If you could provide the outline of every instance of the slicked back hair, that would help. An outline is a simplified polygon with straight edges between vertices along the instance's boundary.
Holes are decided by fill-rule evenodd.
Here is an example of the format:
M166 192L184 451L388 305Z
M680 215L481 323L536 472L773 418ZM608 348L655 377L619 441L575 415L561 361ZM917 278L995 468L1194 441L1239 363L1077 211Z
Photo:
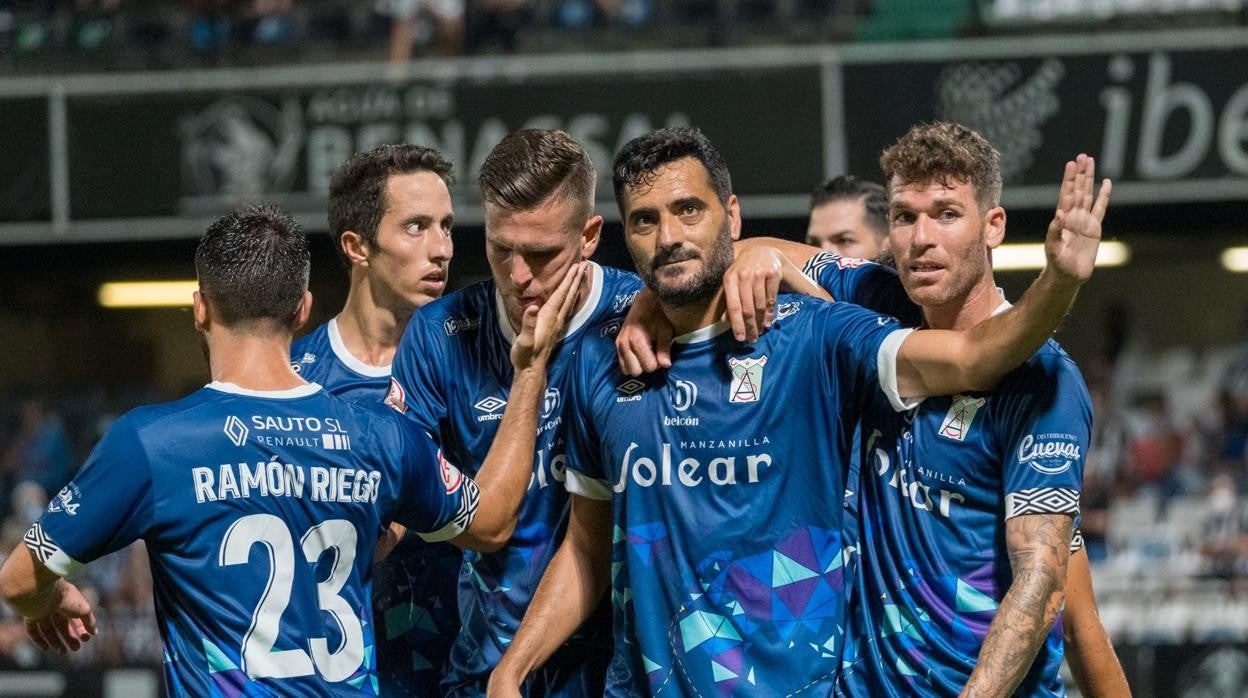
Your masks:
M386 144L354 155L336 170L331 180L328 202L328 218L329 230L335 241L335 248L343 262L349 267L350 262L341 246L341 236L348 231L354 231L371 244L376 244L379 225L389 204L386 196L390 176L426 172L436 174L450 187L454 182L452 163L433 148L408 144Z
M615 196L622 215L625 213L624 198L627 190L648 185L653 181L656 171L663 166L687 157L696 158L707 171L711 186L722 204L726 205L732 193L731 179L727 166L719 152L699 129L685 127L659 129L634 139L625 144L615 158L613 166L613 182Z
M485 203L513 212L532 210L556 198L561 198L575 204L573 219L569 223L578 229L593 214L597 174L594 164L582 146L566 132L556 129L522 129L509 134L492 149L482 165L478 180Z
M949 122L935 122L914 126L894 144L882 153L880 162L889 188L894 184L894 177L901 184L932 182L948 185L953 180L970 183L974 188L979 209L985 211L1000 204L1002 177L999 153L981 134L960 124Z
M811 197L811 211L825 204L840 201L861 201L865 211L864 220L877 236L887 236L889 231L888 218L888 198L886 190L880 185L873 182L858 179L852 175L841 175L825 181L815 188Z
M310 254L305 234L296 221L283 210L273 204L258 204L235 210L217 219L200 239L195 255L195 264L200 290L208 299L218 320L225 325L236 329L255 324L267 330L289 329L295 320L308 283L310 268Z

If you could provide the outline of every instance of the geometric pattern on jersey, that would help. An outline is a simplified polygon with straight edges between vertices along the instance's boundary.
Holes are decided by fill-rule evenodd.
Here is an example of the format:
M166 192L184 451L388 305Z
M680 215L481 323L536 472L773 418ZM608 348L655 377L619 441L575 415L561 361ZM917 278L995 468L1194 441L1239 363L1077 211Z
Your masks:
M719 695L730 695L739 690L746 695L759 690L751 658L749 640L754 634L771 627L799 655L809 652L821 659L835 658L842 629L837 622L843 615L844 564L847 556L840 543L840 532L804 526L770 549L736 559L732 551L723 551L705 558L698 567L699 576L689 600L676 626L680 636L672 649L677 664L708 663ZM834 622L835 633L824 633L829 619Z
M853 426L866 403L888 404L879 384L879 364L888 365L886 339L899 337L896 322L849 305L785 296L778 299L778 321L753 344L738 343L721 323L683 337L672 349L672 367L668 371L630 380L619 371L610 334L587 333L580 345L571 388L572 419L568 441L568 486L582 496L611 500L616 543L611 566L616 651L608 677L608 696L648 693L679 696L823 694L829 690L839 667L847 599L844 593L852 552L845 548L843 500Z
M1028 514L1066 514L1077 515L1079 511L1079 492L1075 489L1052 487L1022 489L1006 495L1006 518Z
M410 534L399 542L391 553L374 567L374 612L379 620L377 643L382 688L388 693L429 696L439 695L439 686L450 647L459 630L456 585L463 552L449 543L430 543ZM294 342L291 352L292 365L305 380L317 382L332 394L344 399L376 404L382 401L390 386L390 367L369 366L350 354L342 340L335 317Z
M460 631L454 641L441 693L448 695L474 695L483 691L489 674L510 643L546 567L566 529L569 499L563 481L568 367L581 334L623 317L642 282L633 274L594 264L592 288L584 306L569 320L567 334L552 353L535 451L534 470L512 537L502 549L493 553L466 551L457 584ZM405 414L439 439L447 458L473 475L485 460L505 409L514 371L509 357L514 336L492 279L459 290L425 306L409 321L392 367L408 409ZM610 609L606 603L541 671L565 679L609 638ZM576 686L601 681L601 674L585 683L567 682L568 695L576 695Z
M930 398L909 414L869 413L863 417L863 454L859 486L859 551L845 657L850 666L838 680L838 693L857 696L955 695L965 684L979 656L988 629L1013 580L1006 543L1006 528L1016 516L1057 514L1077 517L1083 462L1091 430L1090 400L1077 367L1055 342L1049 341L1021 366L1005 376L993 392ZM1063 654L1060 613L1017 691L1018 695L1055 696L1064 694L1058 673Z

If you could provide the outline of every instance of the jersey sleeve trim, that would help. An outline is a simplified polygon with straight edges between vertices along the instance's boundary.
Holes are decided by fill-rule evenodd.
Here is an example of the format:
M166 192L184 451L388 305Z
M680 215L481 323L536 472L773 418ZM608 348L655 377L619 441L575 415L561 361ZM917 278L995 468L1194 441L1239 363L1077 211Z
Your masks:
M447 524L433 532L417 532L420 537L429 542L441 542L448 541L458 536L470 527L472 522L475 518L479 504L480 494L479 488L475 481L465 476L461 486L461 495L457 512Z
M1020 515L1037 514L1058 514L1079 515L1079 490L1064 488L1031 488L1007 494L1005 518L1009 519Z
M565 472L565 489L569 492L590 499L601 501L611 501L613 497L613 491L611 485L605 480L593 478L568 468Z
M1084 547L1084 540L1082 532L1077 528L1074 532L1070 548L1070 552L1072 555Z
M826 252L821 252L811 257L802 268L802 272L813 284L820 285L820 279L822 272L827 266L836 262L839 256Z
M40 522L35 522L23 537L23 541L34 557L50 570L61 577L69 577L74 575L83 567L83 563L76 561L61 549L49 535L45 533Z
M914 329L899 329L886 336L879 348L877 356L880 388L884 393L893 409L898 412L904 412L914 408L923 402L923 398L914 398L901 396L899 391L897 369L897 357L901 346L904 341Z

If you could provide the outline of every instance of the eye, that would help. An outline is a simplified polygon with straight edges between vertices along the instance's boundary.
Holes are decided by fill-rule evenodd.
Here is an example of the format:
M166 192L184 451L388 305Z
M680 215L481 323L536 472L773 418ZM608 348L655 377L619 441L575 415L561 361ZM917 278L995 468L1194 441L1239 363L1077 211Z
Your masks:
M893 214L892 221L897 224L908 224L914 222L914 214L907 211L900 211Z
M949 221L955 220L961 217L960 213L957 212L951 209L944 209L939 215L940 220Z
M696 213L700 210L699 207L694 204L690 203L683 206L680 212L681 215L684 216L692 215Z

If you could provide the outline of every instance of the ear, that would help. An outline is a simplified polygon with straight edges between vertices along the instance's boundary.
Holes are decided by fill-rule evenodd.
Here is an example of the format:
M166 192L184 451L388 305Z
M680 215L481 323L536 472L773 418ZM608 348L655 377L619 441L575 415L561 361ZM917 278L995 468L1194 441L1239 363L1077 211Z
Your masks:
M581 259L589 259L595 252L599 244L604 220L601 215L595 215L586 222L581 232Z
M729 196L725 207L729 219L731 236L734 241L740 239L741 227L741 218L739 201L736 195L734 194Z
M312 308L313 298L311 292L305 290L295 317L292 331L297 330L306 324L310 316Z
M193 294L192 315L195 329L201 332L205 332L209 330L211 315L207 298L197 289Z
M1000 245L1004 239L1006 224L1006 212L1000 205L991 209L985 214L984 231L985 244L990 249L994 249Z
M368 266L368 256L370 252L370 246L367 240L357 232L349 230L342 233L339 237L339 245L352 266L359 265L364 266Z

